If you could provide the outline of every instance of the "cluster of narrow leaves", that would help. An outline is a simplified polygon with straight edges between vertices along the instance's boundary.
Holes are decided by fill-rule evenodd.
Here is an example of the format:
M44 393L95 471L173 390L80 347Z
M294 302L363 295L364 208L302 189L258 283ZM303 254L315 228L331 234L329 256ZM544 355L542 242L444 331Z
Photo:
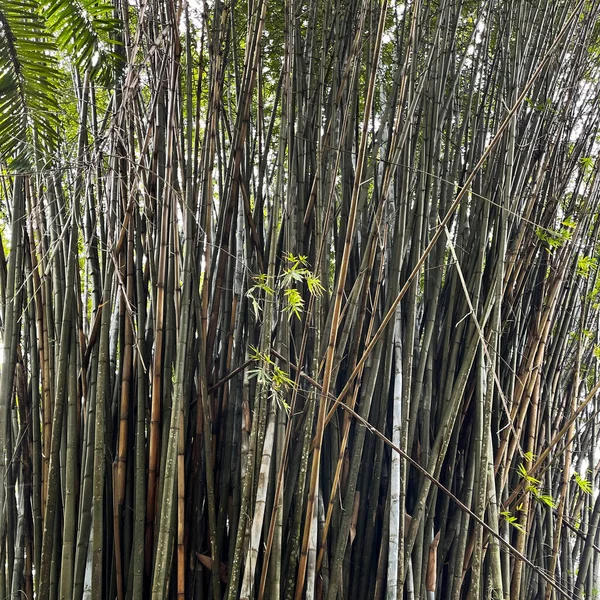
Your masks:
M298 2L130 2L0 0L0 598L362 599L592 598L600 585L596 534L600 521L599 239L600 7L597 1L545 0L498 2L483 0L309 0Z
M18 2L3 0L0 4L0 156L14 169L29 166L34 162L41 163L52 159L57 146L61 142L59 129L58 100L61 84L60 61L68 57L82 74L89 70L95 73L99 80L107 81L116 66L113 37L118 27L114 7L111 3L95 0L51 0L45 3L38 0L23 0Z

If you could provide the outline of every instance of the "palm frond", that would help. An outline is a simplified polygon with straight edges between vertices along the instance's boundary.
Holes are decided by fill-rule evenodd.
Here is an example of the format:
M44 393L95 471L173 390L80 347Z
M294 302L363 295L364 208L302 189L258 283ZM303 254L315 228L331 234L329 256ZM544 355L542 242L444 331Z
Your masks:
M54 150L57 138L59 104L57 94L59 76L58 65L60 51L64 52L79 70L91 69L95 77L104 81L112 77L116 63L113 47L116 42L112 38L119 22L114 18L114 6L102 0L51 0L44 4L37 0L0 0L0 157L14 161L17 157L32 156L36 142L38 151L46 152Z
M111 3L100 0L49 0L45 14L48 29L55 36L56 42L60 49L67 53L76 66L83 70L91 68L96 76L104 79L109 76L115 64L115 56L111 47L116 43L113 38L119 23L114 16L114 7Z
M56 77L57 73L56 47L38 11L39 5L35 0L21 0L17 2L10 0L0 0L0 156L12 160L33 154L34 132L39 146L47 150L55 147L58 118L56 111L57 103Z

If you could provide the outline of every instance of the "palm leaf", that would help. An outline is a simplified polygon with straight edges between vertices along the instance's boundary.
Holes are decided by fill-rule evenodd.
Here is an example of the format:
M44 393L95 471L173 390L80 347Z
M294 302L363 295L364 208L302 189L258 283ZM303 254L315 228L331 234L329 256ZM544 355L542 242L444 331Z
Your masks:
M82 70L91 69L93 74L104 81L111 77L116 63L112 48L115 42L112 38L118 27L113 6L100 0L53 0L43 5L37 0L0 0L0 158L14 160L32 156L36 141L38 151L50 152L55 148L59 121L58 84L58 58L61 50L67 54L75 66Z
M110 78L115 62L115 56L111 47L116 43L114 38L120 22L114 18L114 7L111 3L100 0L51 0L47 6L45 13L47 26L54 36L60 49L66 52L77 67L83 70L92 69L95 76L103 79Z
M34 131L40 149L51 150L56 142L58 121L57 110L57 92L55 83L57 74L56 47L52 38L48 33L43 20L38 12L38 3L34 0L21 0L17 2L10 0L0 0L0 156L6 159L22 159L25 154L31 156L34 145Z

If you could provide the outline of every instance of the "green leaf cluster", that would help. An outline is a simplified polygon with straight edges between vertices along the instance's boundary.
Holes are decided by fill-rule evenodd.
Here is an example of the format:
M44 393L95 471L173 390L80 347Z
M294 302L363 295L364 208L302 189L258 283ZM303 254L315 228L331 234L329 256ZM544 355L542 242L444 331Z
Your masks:
M536 235L545 245L547 250L551 252L555 249L562 247L567 242L572 239L573 230L578 224L570 217L561 222L560 230L556 230L537 227L535 231Z
M258 383L269 389L273 398L287 411L289 411L289 406L285 400L285 392L289 391L294 385L294 382L286 372L278 366L267 353L261 352L258 348L251 346L250 358L257 363L257 366L249 371L249 378L256 378Z
M518 467L519 476L525 480L528 484L525 489L529 493L537 500L552 508L555 508L555 502L552 496L541 492L539 488L541 481L530 475L522 462Z
M90 69L91 74L107 81L116 62L111 48L114 43L112 33L117 26L113 5L97 0L53 0L43 3L38 0L0 0L0 157L11 161L16 168L23 167L34 155L51 154L57 146L59 125L60 67L62 59L67 56L74 67L83 71Z
M587 479L581 476L578 472L574 472L574 477L575 481L581 490L586 494L592 494L593 488L591 482Z
M0 156L11 154L10 158L24 160L25 154L30 153L34 146L33 130L37 133L37 144L42 147L52 146L56 138L58 119L53 107L57 107L57 90L55 85L58 64L53 39L42 17L37 0L24 0L20 2L1 0L0 5Z
M576 269L577 275L588 278L590 274L596 272L598 265L597 258L590 256L579 256L577 262L577 267Z
M503 511L500 513L504 520L519 531L524 532L524 528L518 521L517 517L513 515L510 511Z
M284 255L285 267L280 275L274 278L266 274L260 274L254 277L254 285L245 293L251 302L255 315L259 317L261 310L259 299L261 292L265 299L276 297L280 292L283 297L284 301L283 311L288 315L288 319L295 315L300 321L303 313L305 301L300 292L295 285L305 283L310 294L316 296L321 296L325 290L320 281L308 267L307 256L295 256L289 253Z

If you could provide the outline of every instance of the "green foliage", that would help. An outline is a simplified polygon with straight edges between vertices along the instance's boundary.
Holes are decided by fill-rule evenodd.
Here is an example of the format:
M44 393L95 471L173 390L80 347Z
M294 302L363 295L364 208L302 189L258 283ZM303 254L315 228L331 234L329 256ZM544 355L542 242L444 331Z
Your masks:
M517 518L509 511L501 511L501 515L505 521L518 530L524 533L524 527L519 523Z
M114 9L111 4L92 0L53 0L43 4L38 0L0 0L0 157L12 160L15 168L22 167L37 152L52 152L58 143L60 74L59 63L62 51L70 58L74 66L81 70L91 69L92 73L107 81L115 63L111 49L111 33L118 23L113 16Z
M579 162L584 174L589 175L592 173L594 166L594 159L591 157L582 157Z
M598 264L596 258L591 256L579 256L577 262L577 266L576 271L578 275L583 277L588 278L590 274L596 272Z
M527 97L525 100L526 104L533 110L539 112L543 112L551 108L552 104L552 99L548 98L544 101L540 102L536 102L531 98Z
M266 274L260 274L253 277L254 285L245 293L251 302L256 318L259 318L261 308L257 294L261 292L267 297L273 296L276 292L269 283L269 276Z
M249 378L256 378L258 383L269 389L273 398L287 411L289 411L289 406L285 400L285 393L293 387L294 383L287 373L279 367L275 363L268 354L261 352L258 348L251 346L250 358L258 363L254 369L249 370Z
M582 491L586 494L592 494L593 488L591 482L587 479L582 477L578 472L574 472L574 478L577 484Z
M294 285L305 283L311 295L320 296L324 292L324 288L317 277L308 268L307 257L302 255L296 256L287 253L284 257L286 265L281 274L274 279L266 274L260 274L254 277L254 285L245 293L252 303L253 311L258 319L261 312L261 305L259 301L260 292L266 300L276 298L280 293L284 301L283 311L290 317L295 316L300 320L303 314L305 301L300 292Z
M532 485L526 487L526 491L532 494L535 499L545 504L551 508L555 508L556 504L552 496L545 494L541 493L537 487Z
M91 67L93 73L105 81L109 79L115 56L111 50L111 45L117 43L113 38L113 34L118 26L118 22L114 17L114 6L110 3L97 0L52 0L44 13L48 29L55 37L57 46L69 56L77 68L84 70Z
M534 498L552 508L555 508L555 502L552 496L541 492L539 488L541 481L530 475L523 464L521 463L518 467L519 476L527 482L525 489L526 492L531 494Z
M559 230L547 229L537 227L535 231L537 237L546 245L546 249L550 252L561 247L572 238L573 230L578 224L570 217L561 222L561 227Z
M596 280L594 284L594 286L588 295L587 299L589 300L593 300L597 297L600 292L600 278L596 278ZM593 308L596 309L600 307L597 303L593 303Z
M524 465L522 464L523 463L519 464L518 469L519 475L529 483L533 485L538 485L542 482L541 481L529 475Z
M303 311L304 305L304 301L299 291L295 288L289 288L284 290L284 296L286 299L287 303L284 308L284 311L288 313L288 318L291 318L292 315L296 316L301 321L301 315Z
M37 134L37 143L43 147L51 147L55 144L58 119L52 108L57 106L57 90L55 84L57 73L57 62L54 42L39 11L39 3L35 0L24 0L20 2L1 0L0 5L0 157L24 161L26 152L30 154L34 144L33 129Z

